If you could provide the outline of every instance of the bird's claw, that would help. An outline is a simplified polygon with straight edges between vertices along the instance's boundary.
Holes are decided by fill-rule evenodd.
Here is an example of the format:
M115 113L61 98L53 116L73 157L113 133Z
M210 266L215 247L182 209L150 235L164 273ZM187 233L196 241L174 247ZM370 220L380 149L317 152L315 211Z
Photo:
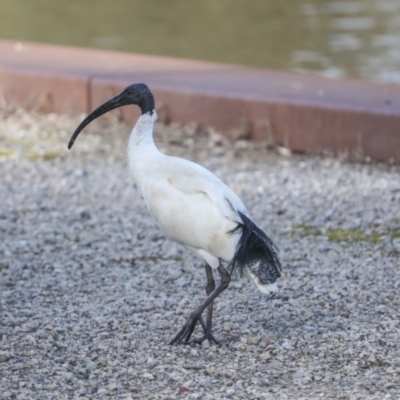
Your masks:
M202 344L206 338L209 342L213 342L218 345L221 345L220 341L219 341L213 336L211 332L211 327L209 330L207 327L204 322L202 317L201 316L199 320L202 326L204 333L204 335L199 338L196 338L190 341L188 344L192 344L193 343L198 344Z
M215 338L212 334L211 332L207 332L202 336L198 338L196 338L187 343L187 344L191 344L193 343L198 344L202 344L206 338L209 342L213 342L217 345L221 345L220 341Z
M195 316L191 316L187 321L182 328L175 337L169 344L172 345L176 343L179 344L189 344L189 341L192 334L196 326L198 321L201 319L201 314L199 317Z
M190 317L183 327L178 333L175 337L170 343L170 345L176 344L202 344L206 338L209 342L213 342L219 346L221 343L211 334L211 329L207 329L205 324L201 315L198 317ZM197 338L190 340L192 334L197 324L199 321L204 331L204 335L199 338Z

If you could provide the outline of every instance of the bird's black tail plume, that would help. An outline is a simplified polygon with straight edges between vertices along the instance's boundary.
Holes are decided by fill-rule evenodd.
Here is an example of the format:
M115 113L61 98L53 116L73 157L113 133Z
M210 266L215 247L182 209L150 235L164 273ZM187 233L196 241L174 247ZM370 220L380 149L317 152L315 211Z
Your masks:
M260 284L273 284L281 275L281 265L276 247L268 236L260 229L256 226L252 220L245 215L239 212L239 214L243 222L230 232L232 234L241 231L241 236L237 245L236 252L233 259L230 264L230 270L233 274L237 269L242 275L247 267L251 273L257 277Z

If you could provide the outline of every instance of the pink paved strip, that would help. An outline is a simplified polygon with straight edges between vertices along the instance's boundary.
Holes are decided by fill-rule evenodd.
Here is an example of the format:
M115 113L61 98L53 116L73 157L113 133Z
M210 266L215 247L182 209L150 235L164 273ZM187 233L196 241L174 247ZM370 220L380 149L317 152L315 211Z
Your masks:
M353 80L334 80L318 77L285 72L271 71L239 66L115 52L7 41L0 41L0 98L43 112L70 113L86 113L129 84L135 82L146 82L154 92L157 100L165 105L170 120L185 123L196 121L203 126L211 126L222 131L236 130L244 120L248 121L253 139L261 139L265 134L266 127L271 127L278 144L299 152L347 154L354 157L368 157L379 160L400 162L400 86ZM136 114L124 111L123 115L128 122L132 122Z

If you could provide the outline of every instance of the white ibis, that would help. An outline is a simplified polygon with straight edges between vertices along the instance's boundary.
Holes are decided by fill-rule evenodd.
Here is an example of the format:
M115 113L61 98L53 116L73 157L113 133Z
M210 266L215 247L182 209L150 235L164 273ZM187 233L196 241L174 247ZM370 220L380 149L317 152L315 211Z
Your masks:
M205 168L190 161L165 155L158 150L153 141L153 127L156 117L154 97L147 85L139 83L130 85L118 95L97 108L84 119L73 134L68 145L70 150L80 132L92 121L105 113L121 106L133 104L139 106L142 114L131 132L128 145L128 156L129 172L142 194L149 211L158 224L171 238L195 252L204 260L207 279L206 292L208 297L200 306L193 311L187 321L170 344L202 343L205 339L219 343L211 333L212 324L213 302L218 295L228 287L231 275L235 270L248 273L262 293L277 292L276 280L281 276L281 265L276 248L271 240L252 220L247 209L237 195L217 177ZM190 341L192 334L199 321L204 331L204 336ZM217 270L221 277L220 284L216 287L212 270ZM207 317L205 323L202 317L202 313L207 307Z

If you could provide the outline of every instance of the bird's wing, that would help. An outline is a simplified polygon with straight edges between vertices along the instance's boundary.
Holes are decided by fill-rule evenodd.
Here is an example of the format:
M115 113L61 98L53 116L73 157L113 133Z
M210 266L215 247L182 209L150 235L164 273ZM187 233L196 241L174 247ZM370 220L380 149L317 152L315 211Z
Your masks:
M236 222L243 223L239 213L240 212L250 218L248 211L239 197L225 184L217 177L207 169L199 165L186 160L176 159L175 167L168 179L170 184L183 193L190 195L201 193L206 194L217 208L222 215Z

